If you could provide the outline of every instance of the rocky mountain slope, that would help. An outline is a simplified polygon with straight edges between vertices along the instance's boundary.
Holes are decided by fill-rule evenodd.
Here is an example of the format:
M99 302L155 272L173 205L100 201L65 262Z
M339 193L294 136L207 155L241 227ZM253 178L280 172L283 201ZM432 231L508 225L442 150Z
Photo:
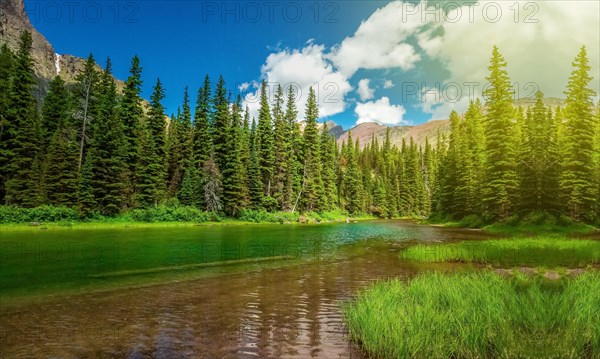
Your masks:
M449 131L450 125L448 120L436 120L427 122L423 124L415 126L396 126L390 127L390 138L392 145L401 146L403 138L408 143L411 137L418 146L423 146L427 138L432 145L437 144L437 137L438 133L445 133ZM370 143L374 136L381 145L385 140L386 132L388 127L375 123L362 123L350 129L353 140L359 140L361 148ZM346 131L336 138L340 144L348 140L348 131Z
M396 126L390 127L390 137L393 145L401 146L403 138L408 142L412 137L419 147L424 145L426 137L434 147L437 142L437 138L438 132L442 134L449 132L450 128L449 120L433 120L417 126ZM350 129L354 140L359 139L361 148L371 142L373 135L381 144L385 139L387 127L376 123L362 123ZM560 98L548 97L543 99L544 105L551 108L564 107L565 100ZM524 110L535 105L535 98L522 98L515 101L515 107L522 107ZM340 144L348 139L348 131L343 131L334 133Z
M45 37L34 28L25 10L24 0L0 0L0 46L6 43L10 49L14 51L18 49L19 39L23 30L31 31L33 42L32 57L34 61L34 70L39 82L38 98L43 98L47 91L49 82L57 75L61 76L68 85L74 83L77 75L83 68L86 59L66 54L57 54L52 46ZM424 145L426 137L433 146L437 141L437 134L448 132L450 126L448 120L435 120L416 126L396 126L390 127L391 143L400 146L403 139L407 141L411 138L420 146ZM385 140L386 131L388 127L374 123L362 123L350 129L354 140L359 139L362 148L372 140L373 136L381 143ZM330 133L335 136L339 143L347 141L348 133L340 125L328 120L324 125L328 128ZM564 105L564 100L555 98L548 98L543 100L547 106L555 107ZM526 108L533 105L534 100L525 98L517 101L515 105ZM123 89L123 81L116 80L118 90ZM146 110L149 104L145 103ZM304 124L301 122L302 129Z
M83 68L86 59L66 54L61 55L56 53L53 47L45 37L34 28L25 10L24 0L0 0L0 46L6 43L11 50L16 52L18 48L20 36L25 29L31 33L33 42L32 54L32 58L34 62L34 71L39 83L39 87L37 95L38 98L43 98L48 88L48 84L56 75L60 75L67 84L74 83L77 75ZM120 89L124 86L122 81L117 80L117 87Z

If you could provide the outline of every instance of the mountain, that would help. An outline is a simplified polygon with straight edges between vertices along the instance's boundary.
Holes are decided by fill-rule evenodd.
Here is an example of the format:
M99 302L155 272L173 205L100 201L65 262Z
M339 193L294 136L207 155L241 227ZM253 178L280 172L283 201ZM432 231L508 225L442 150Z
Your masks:
M564 107L566 100L564 99L552 97L543 97L543 102L546 107L556 108L557 107ZM526 109L535 105L536 99L535 97L523 97L525 98L520 98L515 101L515 106L522 107Z
M23 31L27 30L32 34L33 46L31 55L34 62L34 71L38 81L39 87L36 96L40 99L44 97L48 89L48 84L56 75L60 75L67 84L73 84L77 75L83 68L86 59L66 54L61 55L56 53L53 47L45 37L34 28L25 10L24 0L0 0L0 46L6 43L13 52L17 52L20 37ZM124 86L122 81L116 80L118 90Z
M40 100L44 97L48 89L49 82L58 74L68 84L73 84L77 75L83 68L85 59L67 54L57 54L53 47L45 37L34 28L25 10L24 0L0 0L0 46L6 43L10 49L14 51L18 50L19 38L24 30L28 30L32 35L33 43L32 56L34 63L34 69L39 85L36 95ZM449 120L435 120L416 126L390 126L390 136L392 144L400 146L403 139L407 141L411 138L419 145L423 146L427 137L433 146L437 141L437 133L449 132ZM385 139L386 131L388 127L374 123L362 123L350 129L355 140L359 139L361 148L372 141L373 135L381 144ZM334 135L340 144L348 139L348 132L332 121L325 122L330 134ZM532 106L536 100L529 98L523 98L516 101L514 105L526 108ZM545 105L553 107L564 105L564 100L556 98L544 98ZM123 87L123 81L115 79L119 92ZM144 101L146 111L148 108L148 103ZM301 121L301 128L304 128L305 122Z
M418 146L424 146L426 137L432 145L436 145L438 133L444 133L448 132L450 128L450 124L448 120L434 120L415 126L393 126L389 127L390 131L390 140L393 145L401 146L403 138L407 142L412 138ZM370 143L374 136L380 144L384 142L388 126L381 125L376 123L362 123L349 130L352 134L352 138L356 141L358 138L361 148ZM336 137L339 144L348 140L348 131L346 131Z
M449 132L450 128L449 120L433 120L417 126L394 126L390 127L390 138L393 145L401 146L403 138L407 142L412 138L418 146L424 146L426 137L432 145L436 145L438 132L442 134ZM362 123L350 129L354 140L359 139L361 148L370 143L374 136L380 144L385 141L386 131L388 127L375 123ZM340 126L327 125L331 128L335 128L335 134L330 128L330 133L334 134L339 144L348 140L348 131L343 131ZM564 107L565 99L550 97L543 98L544 106L553 108L560 107ZM524 110L535 105L535 98L526 97L515 100L515 106L524 108Z

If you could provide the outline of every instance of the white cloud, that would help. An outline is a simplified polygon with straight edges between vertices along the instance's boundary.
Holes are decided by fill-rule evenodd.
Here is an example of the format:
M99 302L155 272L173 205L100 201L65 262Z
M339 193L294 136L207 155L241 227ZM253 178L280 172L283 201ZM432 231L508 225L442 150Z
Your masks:
M361 79L358 83L358 88L357 92L359 95L361 100L363 101L374 98L374 89L369 88L370 83L370 79Z
M406 71L413 69L427 73L429 69L424 66L420 67L423 54L440 61L450 73L448 78L429 79L443 84L458 83L464 92L458 100L432 104L430 100L421 102L420 107L435 118L448 118L449 111L442 116L443 112L449 109L463 110L468 104L469 99L480 96L485 84L492 47L497 45L508 63L508 71L519 97L531 96L539 88L547 96L562 97L571 71L571 63L582 45L587 45L592 77L596 80L589 84L600 93L600 50L600 2L582 0L532 1L497 1L483 0L476 3L455 8L446 15L442 9L436 10L423 1L415 7L398 1L390 3L377 10L362 23L353 35L346 38L327 55L342 72L350 77L359 69L386 69L399 68Z
M238 86L238 90L241 92L244 92L250 87L250 83L249 82L245 82L243 83Z
M297 89L297 99L298 117L303 119L309 88L312 86L316 93L319 106L319 113L321 118L326 117L342 112L346 109L345 97L352 89L346 77L336 70L330 62L324 56L324 46L310 43L301 50L283 50L269 55L261 69L263 77L269 85L270 91L269 95L271 100L274 92L274 88L279 84L285 88L292 86ZM258 99L259 89L256 93L246 95L244 103L249 106L252 113L256 116L259 106Z
M438 87L424 88L421 93L419 106L423 112L431 115L431 120L448 119L451 112L454 110L460 113L464 113L468 108L470 98L467 96L459 96L457 87L443 87Z
M364 103L356 103L355 112L358 117L357 124L368 122L376 122L383 125L401 125L406 124L403 117L406 112L404 107L400 105L391 105L388 97L383 97L378 100Z
M582 45L587 46L593 80L590 85L599 93L600 87L600 2L581 0L530 1L526 0L500 1L482 0L475 4L465 5L452 10L446 16L442 10L435 12L424 0L415 7L402 1L394 1L378 9L364 20L355 32L330 49L309 40L303 49L277 50L268 56L262 68L262 77L271 83L297 83L302 95L298 104L299 116L303 115L308 87L318 82L320 114L324 117L343 112L352 100L345 97L352 89L348 80L359 70L387 69L414 70L428 75L424 81L446 84L456 83L462 88L462 96L451 101L445 97L446 93L438 89L438 99L425 98L416 105L434 118L447 118L451 110L464 111L471 98L480 96L485 84L492 47L497 44L508 63L507 69L520 97L531 95L539 88L547 96L562 97L571 71L571 63ZM384 121L370 112L376 106L385 107L385 97L374 102L358 103L355 110L361 110L359 122L377 117L374 121ZM374 97L369 80L362 79L357 90L362 102ZM425 56L438 61L449 74L437 79L428 74L444 72L426 67L433 66L431 61L421 61ZM385 89L402 85L399 79L386 80L383 85ZM398 119L399 108L390 105L386 106L395 110ZM368 74L373 81L382 81ZM257 102L250 107L257 109Z
M368 69L400 68L404 70L411 70L421 58L416 52L413 46L405 42L409 36L421 29L426 24L416 17L408 17L404 19L398 16L407 5L397 0L375 11L367 20L363 21L359 27L353 35L345 38L340 45L334 47L328 56L342 73L350 78L359 68Z
M451 74L449 81L455 81L461 84L468 82L480 82L479 91L483 88L492 47L496 44L507 61L509 75L514 83L520 97L530 96L538 87L547 96L564 97L564 92L571 69L571 63L582 45L587 45L592 70L591 75L597 80L600 76L600 53L597 48L600 43L600 2L596 1L574 0L576 1L481 1L473 6L467 6L453 10L447 17L459 19L454 22L439 22L431 29L418 35L419 45L429 56L440 59L447 67ZM433 36L436 29L443 29L443 36ZM600 82L596 81L591 85L600 91ZM502 15L496 18L497 8Z

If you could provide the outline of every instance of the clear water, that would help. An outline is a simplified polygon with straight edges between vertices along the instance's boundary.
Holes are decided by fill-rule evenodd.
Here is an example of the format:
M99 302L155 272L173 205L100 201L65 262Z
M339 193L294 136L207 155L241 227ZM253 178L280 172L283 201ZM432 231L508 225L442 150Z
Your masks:
M423 268L400 260L397 252L410 241L441 241L482 237L479 232L421 226L404 221L372 221L347 224L226 226L162 229L86 230L2 234L0 240L0 357L57 358L361 358L360 354L348 340L340 311L340 303L351 298L357 290L372 281L392 277L411 277ZM114 272L287 255L292 259L101 278L95 275Z

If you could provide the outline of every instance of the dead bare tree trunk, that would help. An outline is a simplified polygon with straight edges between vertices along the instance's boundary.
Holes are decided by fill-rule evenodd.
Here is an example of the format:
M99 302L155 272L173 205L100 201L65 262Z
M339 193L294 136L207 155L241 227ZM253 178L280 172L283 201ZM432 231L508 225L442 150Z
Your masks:
M303 171L302 186L295 201L294 205L292 209L291 213L294 213L296 209L297 205L302 193L305 186L306 178L306 165L305 163Z

